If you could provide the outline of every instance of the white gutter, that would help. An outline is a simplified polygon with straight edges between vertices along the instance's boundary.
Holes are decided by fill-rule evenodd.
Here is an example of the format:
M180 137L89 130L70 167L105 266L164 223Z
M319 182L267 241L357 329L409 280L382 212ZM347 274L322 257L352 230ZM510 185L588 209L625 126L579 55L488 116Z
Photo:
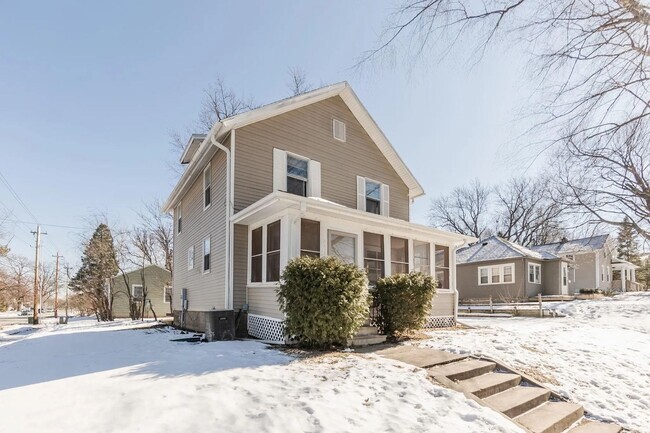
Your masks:
M231 191L232 184L231 173L231 154L230 150L222 144L216 141L214 133L210 133L210 143L226 153L226 219L228 226L226 230L225 243L226 258L225 256L226 265L224 267L225 273L224 277L225 289L225 296L224 309L230 309L231 288L230 281L230 267L232 263L231 258L232 257L231 250L231 218L233 211L233 207ZM233 140L232 135L230 140Z

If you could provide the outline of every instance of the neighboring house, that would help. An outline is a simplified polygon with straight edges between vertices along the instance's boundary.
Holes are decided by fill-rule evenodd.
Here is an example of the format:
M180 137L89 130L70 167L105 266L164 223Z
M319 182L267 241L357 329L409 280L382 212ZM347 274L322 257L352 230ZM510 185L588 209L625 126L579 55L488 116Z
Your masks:
M571 294L577 293L581 289L594 289L607 290L612 288L614 279L612 261L615 256L615 240L609 235L599 235L590 237L572 240L564 239L560 242L530 247L533 251L552 254L566 258L576 263L571 267L569 277L569 289Z
M280 101L217 122L207 135L192 135L182 156L187 168L165 204L164 211L174 213L174 288L173 306L175 322L185 328L200 331L217 329L222 337L233 328L223 324L236 322L238 333L245 327L250 335L270 340L283 341L283 315L279 309L276 291L283 268L290 259L301 255L320 256L333 255L366 269L371 284L387 274L414 270L434 275L441 282L429 323L435 325L455 324L456 304L455 248L476 239L409 222L409 207L412 200L423 195L422 188L347 83L343 82Z
M504 301L527 298L539 295L560 295L569 293L569 274L570 260L550 253L537 252L496 236L493 236L467 247L458 250L456 258L457 268L457 288L461 300L491 298L496 301Z
M163 317L170 313L170 303L172 296L172 282L171 274L167 269L154 265L150 265L143 268L139 268L114 277L112 310L115 318L126 318L130 317L129 299L129 292L133 299L138 305L142 305L143 295L146 289L146 294L145 317L153 317L152 308L157 317Z

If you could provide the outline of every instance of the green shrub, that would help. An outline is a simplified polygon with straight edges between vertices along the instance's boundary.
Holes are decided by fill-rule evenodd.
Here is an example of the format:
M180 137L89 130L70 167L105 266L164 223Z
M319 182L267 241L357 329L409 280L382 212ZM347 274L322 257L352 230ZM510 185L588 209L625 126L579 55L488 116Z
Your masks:
M379 280L373 292L374 302L378 309L377 325L382 333L393 336L406 333L421 328L430 312L433 298L436 292L434 278L420 273L410 273L390 276Z
M367 287L368 283L366 274L355 265L347 264L334 257L319 258L302 257L290 260L283 273L277 297L281 311L286 314L285 325L287 334L295 338L305 346L323 347L335 344L345 344L358 330L369 317L369 297Z

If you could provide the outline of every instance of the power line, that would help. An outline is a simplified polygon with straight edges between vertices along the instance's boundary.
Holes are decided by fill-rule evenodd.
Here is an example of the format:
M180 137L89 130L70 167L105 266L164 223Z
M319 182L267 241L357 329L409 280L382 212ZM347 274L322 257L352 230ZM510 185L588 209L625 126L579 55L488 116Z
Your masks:
M54 224L50 224L40 223L41 226L44 226L58 228L62 228L74 230L87 230L85 229L87 228L62 225ZM9 222L24 223L29 223L28 221L13 219L7 219L5 220Z
M38 220L34 215L28 208L8 181L2 173L1 171L0 173L0 181L5 184L5 185L16 200L22 207L27 213L29 215L33 218L33 222L37 223L38 225Z

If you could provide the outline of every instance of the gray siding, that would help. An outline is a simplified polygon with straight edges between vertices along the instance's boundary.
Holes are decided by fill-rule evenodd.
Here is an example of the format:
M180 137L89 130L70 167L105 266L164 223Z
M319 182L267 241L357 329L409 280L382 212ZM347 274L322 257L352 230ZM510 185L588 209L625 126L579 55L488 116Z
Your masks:
M408 189L381 152L356 120L341 98L337 96L272 118L243 127L236 131L235 164L235 212L243 209L272 192L273 147L293 153L321 162L321 186L323 198L356 209L356 175L365 176L390 186L390 216L405 220L409 220L409 208ZM346 123L347 141L343 143L332 138L332 119L338 119Z
M542 295L557 295L562 294L561 285L561 261L551 261L542 263L542 284L543 288Z
M590 252L591 253L580 254L575 256L575 280L571 286L576 293L581 289L586 288L593 289L598 287L598 282L596 279L596 253ZM600 270L598 270L598 276L600 276Z
M171 273L165 269L155 266L148 266L144 268L144 283L147 293L147 297L151 302L153 309L158 317L164 316L170 313L170 304L164 302L164 286L171 286ZM130 291L133 284L143 284L142 271L143 270L139 269L126 274L126 283L124 276L120 274L114 278L114 297L112 306L114 317L119 318L125 318L130 317L129 298L127 291ZM150 308L147 307L145 311L146 317L153 317Z
M544 267L545 263L535 260L530 260L526 259L525 262L525 296L530 297L536 296L540 293L543 293L544 275ZM541 266L540 273L540 284L528 282L528 264L538 264Z
M273 287L248 287L248 298L251 308L250 306L249 314L260 315L280 319L284 319L284 315L280 312L278 303L276 289Z
M225 309L225 260L226 212L226 155L219 150L212 158L211 163L212 182L211 205L206 211L203 206L203 180L202 173L195 180L188 192L182 199L182 232L178 234L176 228L176 208L174 218L175 223L174 238L174 309L180 309L180 299L182 288L188 288L188 310L200 311ZM202 270L202 256L203 240L209 235L211 239L211 271L204 274ZM188 248L193 245L195 250L193 270L188 270L187 265Z
M491 296L495 300L505 300L515 298L522 298L526 296L525 290L527 277L526 272L525 259L518 259L509 259L494 261L488 261L479 263L457 264L457 289L459 293L459 299L485 299ZM505 264L508 263L514 263L515 267L515 282L508 284L478 285L478 268L485 266Z

